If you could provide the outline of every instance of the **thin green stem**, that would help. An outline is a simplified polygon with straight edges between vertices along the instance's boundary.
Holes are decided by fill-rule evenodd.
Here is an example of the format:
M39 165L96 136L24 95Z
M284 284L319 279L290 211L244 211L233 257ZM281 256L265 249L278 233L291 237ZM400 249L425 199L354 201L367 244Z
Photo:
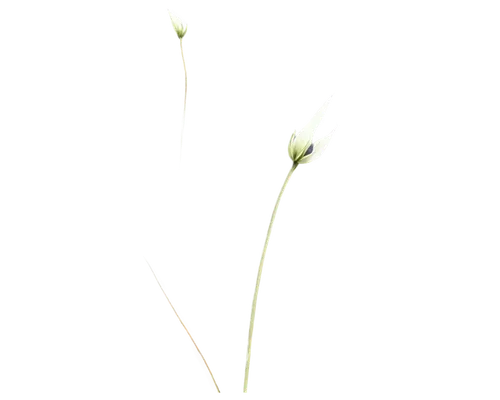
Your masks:
M250 296L250 301L248 317L248 334L246 342L245 355L243 363L243 367L241 391L244 395L248 394L248 389L254 354L254 344L257 325L257 310L261 291L264 284L264 270L266 266L267 257L269 253L269 247L278 216L281 201L286 192L288 185L299 165L293 163L288 170L279 188L273 205L273 209L265 230L264 239L261 250L258 256L257 265L255 272L255 277L251 295Z
M181 60L181 70L184 80L184 88L182 92L182 96L181 123L181 129L179 141L179 166L181 165L184 157L184 131L185 121L187 124L188 103L189 99L188 84L190 79L189 76L188 65L187 60L184 54L184 47L186 43L186 39L185 38L181 40L177 40L177 46L179 49L179 53Z

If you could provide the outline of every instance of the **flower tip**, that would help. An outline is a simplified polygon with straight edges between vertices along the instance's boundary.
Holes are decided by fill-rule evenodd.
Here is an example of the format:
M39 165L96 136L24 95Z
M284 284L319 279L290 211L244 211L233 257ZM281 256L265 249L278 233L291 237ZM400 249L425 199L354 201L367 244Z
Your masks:
M327 135L318 140L313 142L313 136L325 113L333 96L330 96L319 109L307 125L297 134L293 133L289 143L288 152L290 157L294 163L305 164L317 159L322 153L327 146L333 133L333 130Z
M167 15L169 20L169 24L177 39L177 40L181 40L185 38L188 32L188 25L184 19L178 14L169 7L167 10Z

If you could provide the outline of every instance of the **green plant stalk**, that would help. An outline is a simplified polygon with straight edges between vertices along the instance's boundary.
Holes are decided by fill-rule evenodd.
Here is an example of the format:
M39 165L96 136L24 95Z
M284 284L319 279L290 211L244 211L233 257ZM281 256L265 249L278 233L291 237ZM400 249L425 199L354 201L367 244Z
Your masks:
M281 201L286 192L288 185L299 165L293 163L288 170L285 177L279 188L273 205L273 209L265 230L264 239L260 253L259 253L252 292L250 299L248 323L248 334L246 342L245 355L243 362L243 368L241 389L241 393L247 395L254 354L254 344L257 325L257 309L264 280L264 271L269 251L269 247L278 216Z
M190 342L194 353L200 365L208 379L208 382L216 394L223 394L222 387L217 380L214 369L208 358L201 348L188 324L186 322L172 300L159 277L153 267L149 267L145 258L144 262L146 266L153 274L153 281L158 288L162 297L168 305L174 317L179 324L182 330Z
M185 120L187 124L188 103L189 99L188 86L189 80L190 82L187 59L184 54L184 46L186 43L186 38L181 40L177 40L177 46L179 49L179 54L181 58L181 71L184 78L184 89L182 93L182 100L181 123L181 129L179 141L179 167L182 163L184 152L184 132Z

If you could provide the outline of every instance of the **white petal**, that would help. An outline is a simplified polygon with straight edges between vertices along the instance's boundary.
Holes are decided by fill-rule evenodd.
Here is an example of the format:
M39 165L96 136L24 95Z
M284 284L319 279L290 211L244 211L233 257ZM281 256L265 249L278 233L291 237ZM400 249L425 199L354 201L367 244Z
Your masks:
M332 136L334 131L332 130L329 134L320 139L313 144L313 150L311 154L302 158L299 162L301 164L309 163L310 162L320 157L320 156L326 148L328 145Z
M295 162L295 154L293 144L294 146L295 136L295 132L294 132L291 137L288 148L288 153L293 162L294 160Z
M320 123L329 104L331 96L320 108L306 126L301 130L297 136L295 145L297 149L301 149L305 152L309 146L312 140L313 135Z
M286 153L287 157L291 159L292 151L291 153L292 145L293 135L295 134L295 130L293 130L288 137L288 140L286 144Z
M295 152L297 155L302 154L307 150L312 141L313 132L309 132L301 131L297 136L294 145Z

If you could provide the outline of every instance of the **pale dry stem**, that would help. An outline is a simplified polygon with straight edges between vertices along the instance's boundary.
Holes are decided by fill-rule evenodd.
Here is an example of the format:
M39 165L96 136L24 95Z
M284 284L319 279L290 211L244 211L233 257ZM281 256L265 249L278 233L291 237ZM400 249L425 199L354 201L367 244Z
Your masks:
M217 394L222 394L222 389L218 382L212 365L198 343L193 333L173 302L162 282L152 267L148 265L145 259L144 263L148 269L153 273L153 280L160 291L161 296L166 302L170 310L184 333L191 343L194 353L200 365L208 379L209 384Z

